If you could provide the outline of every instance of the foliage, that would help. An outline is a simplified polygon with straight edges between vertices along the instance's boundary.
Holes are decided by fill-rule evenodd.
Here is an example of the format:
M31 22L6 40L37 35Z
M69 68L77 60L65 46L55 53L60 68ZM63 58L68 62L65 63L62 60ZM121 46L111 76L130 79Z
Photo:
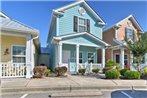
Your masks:
M97 74L99 71L98 67L97 69L92 69L92 72Z
M44 78L45 76L45 70L48 68L45 66L35 66L34 69L34 76L32 77L37 78Z
M105 67L112 67L117 65L117 63L116 62L111 60L107 60L106 65L105 63Z
M121 69L120 72L121 75L124 76L125 72L129 70L129 69L124 68L126 69Z
M80 74L81 73L83 76L85 73L86 69L84 68L82 68L78 70Z
M115 70L110 70L106 71L105 75L107 79L118 79L120 75L119 71Z
M137 71L126 71L124 74L125 78L130 79L140 79L140 73Z
M104 68L103 69L103 70L104 75L106 71L114 69L111 67L106 67Z
M56 67L55 70L55 74L58 76L64 76L67 71L67 67L65 66L61 66L63 67Z
M116 70L120 71L122 68L122 66L118 65L116 66Z
M143 73L146 74L147 74L147 68L146 66L143 70Z
M45 71L45 75L48 76L50 76L48 75L52 72L51 71L50 69L46 69Z
M143 33L139 38L139 39L133 42L126 38L125 40L126 40L128 47L132 53L137 64L138 67L141 63L145 54L146 52L147 54L147 33ZM139 66L137 70L140 71Z

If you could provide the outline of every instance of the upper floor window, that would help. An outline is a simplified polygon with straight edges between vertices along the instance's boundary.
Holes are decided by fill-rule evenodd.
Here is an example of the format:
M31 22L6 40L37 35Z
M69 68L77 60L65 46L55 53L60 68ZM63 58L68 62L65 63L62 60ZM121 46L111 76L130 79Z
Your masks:
M89 34L90 30L90 20L89 19L85 19L80 17L74 16L74 32L88 32Z
M133 42L134 38L134 30L127 28L126 29L126 37L127 39L131 39Z
M26 48L23 46L13 46L12 49L12 55L13 63L25 63L26 55Z

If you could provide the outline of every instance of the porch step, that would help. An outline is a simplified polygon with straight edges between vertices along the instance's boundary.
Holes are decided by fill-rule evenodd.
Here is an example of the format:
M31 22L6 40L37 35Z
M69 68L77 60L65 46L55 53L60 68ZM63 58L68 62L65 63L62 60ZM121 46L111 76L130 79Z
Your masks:
M51 98L54 98L61 97L59 98L63 97L61 98L70 97L85 97L83 98L87 97L91 98L90 97L102 96L103 95L101 91L96 90L94 91L95 90L89 91L84 91L76 90L78 91L66 92L59 92L61 93L57 92L59 93L54 93L48 96Z

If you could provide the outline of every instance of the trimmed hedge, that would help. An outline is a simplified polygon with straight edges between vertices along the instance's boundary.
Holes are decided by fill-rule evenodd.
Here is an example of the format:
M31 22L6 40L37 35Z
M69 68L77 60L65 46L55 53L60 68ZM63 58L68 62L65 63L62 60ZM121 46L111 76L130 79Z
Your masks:
M103 70L104 75L106 71L114 69L111 67L106 67L104 68L103 69Z
M120 75L119 71L115 70L109 70L105 72L105 77L108 79L118 79Z
M63 67L56 67L55 70L55 74L58 76L64 76L67 71L67 67L65 66L61 66Z
M121 69L120 72L121 75L124 76L125 72L130 70L128 69L124 68L126 69Z
M81 73L83 76L85 74L86 70L85 68L82 68L78 70L80 74Z
M140 73L137 71L126 71L124 74L125 78L128 79L140 79Z
M92 72L97 74L99 71L99 69L92 69Z

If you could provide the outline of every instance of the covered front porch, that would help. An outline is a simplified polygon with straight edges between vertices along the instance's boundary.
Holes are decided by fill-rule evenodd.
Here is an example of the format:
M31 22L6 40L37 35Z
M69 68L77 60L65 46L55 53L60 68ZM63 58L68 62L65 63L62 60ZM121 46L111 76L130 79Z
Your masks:
M97 68L102 69L105 65L105 47L104 43L103 43L99 41L101 39L92 39L93 35L92 37L88 34L89 35L85 35L88 33L75 37L73 34L69 39L69 37L65 38L65 36L61 39L63 40L58 40L56 44L56 62L57 60L56 64L57 66L55 67L61 66L65 66L67 67L69 72L72 73L77 73L80 68L84 68L89 69L89 72L93 71L91 70ZM101 49L102 50L101 62L103 63L98 63L97 60L97 58L99 58L97 54L97 49Z

